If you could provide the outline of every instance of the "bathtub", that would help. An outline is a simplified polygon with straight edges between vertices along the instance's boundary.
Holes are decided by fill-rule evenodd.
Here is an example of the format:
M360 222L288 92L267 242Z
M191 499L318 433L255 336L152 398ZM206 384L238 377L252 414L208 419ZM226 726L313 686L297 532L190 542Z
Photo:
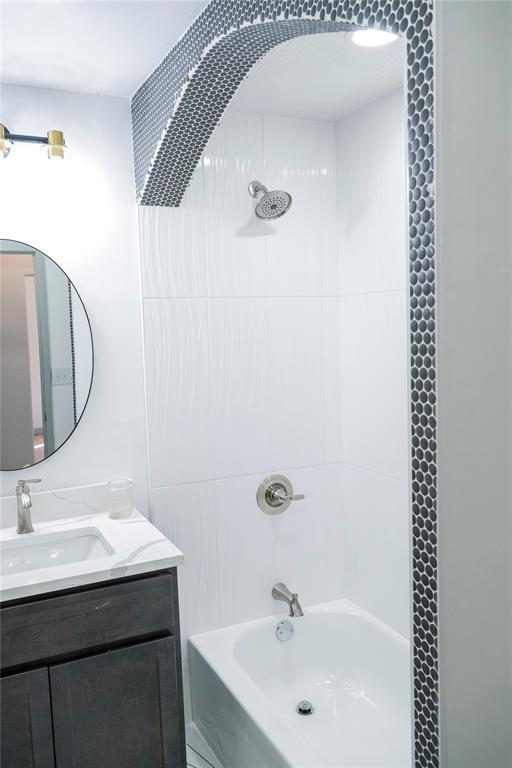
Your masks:
M193 720L221 761L224 768L309 768L338 767L411 768L411 712L409 644L405 638L348 600L343 599L307 608L304 617L290 619L285 615L273 616L193 636L189 642ZM295 632L289 641L278 641L275 632L278 622L284 619L291 621ZM313 714L303 715L297 713L298 701L308 699L313 706Z

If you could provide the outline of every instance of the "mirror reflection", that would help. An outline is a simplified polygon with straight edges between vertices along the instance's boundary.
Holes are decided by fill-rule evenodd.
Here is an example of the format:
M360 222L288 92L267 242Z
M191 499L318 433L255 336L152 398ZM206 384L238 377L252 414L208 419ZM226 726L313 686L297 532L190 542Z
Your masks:
M93 368L93 348L91 330L85 308L77 291L65 272L50 258L35 248L17 241L1 240L0 245L0 406L2 416L0 434L0 469L5 470L19 469L39 462L53 453L66 441L75 428L85 408L91 387Z

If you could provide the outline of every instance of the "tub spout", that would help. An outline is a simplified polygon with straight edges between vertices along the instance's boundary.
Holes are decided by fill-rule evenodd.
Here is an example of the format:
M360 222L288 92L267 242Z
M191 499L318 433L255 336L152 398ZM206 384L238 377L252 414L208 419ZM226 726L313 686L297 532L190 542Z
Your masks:
M272 589L272 595L275 600L280 600L286 602L289 607L289 617L302 617L304 614L298 598L298 594L290 591L284 583L276 583Z

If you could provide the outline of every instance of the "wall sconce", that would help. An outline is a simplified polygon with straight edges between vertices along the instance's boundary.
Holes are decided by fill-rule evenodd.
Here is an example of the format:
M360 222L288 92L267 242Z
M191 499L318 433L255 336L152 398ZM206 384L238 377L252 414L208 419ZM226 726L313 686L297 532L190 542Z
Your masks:
M66 147L63 133L58 130L49 130L46 137L16 134L11 133L4 125L0 123L0 152L2 157L6 158L9 154L14 143L28 143L41 145L45 150L48 159L57 158L64 159Z

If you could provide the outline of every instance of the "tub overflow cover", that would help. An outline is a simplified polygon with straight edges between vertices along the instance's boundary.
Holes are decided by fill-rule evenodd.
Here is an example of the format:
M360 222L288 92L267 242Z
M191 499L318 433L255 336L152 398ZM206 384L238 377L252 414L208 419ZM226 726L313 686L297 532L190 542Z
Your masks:
M310 715L314 712L311 702L307 700L300 700L297 706L297 711L299 715Z

